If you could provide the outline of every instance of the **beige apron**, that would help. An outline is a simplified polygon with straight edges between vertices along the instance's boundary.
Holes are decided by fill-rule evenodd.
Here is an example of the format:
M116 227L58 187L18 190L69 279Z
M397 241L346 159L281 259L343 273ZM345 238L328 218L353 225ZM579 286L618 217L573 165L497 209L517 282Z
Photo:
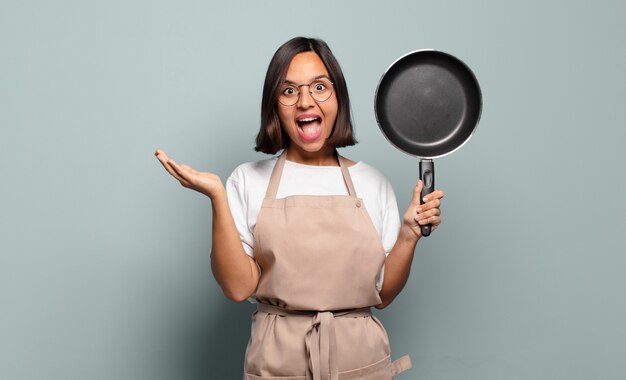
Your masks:
M370 307L381 302L376 285L386 254L361 198L357 198L348 170L342 157L339 161L343 177L349 192L349 196L292 196L282 199L275 199L286 157L283 152L274 167L254 232L254 256L262 271L255 297L260 302L252 318L251 337L246 351L244 380L272 379L279 380L327 380L348 379L387 380L411 366L408 355L391 364L388 337L382 324L371 314Z

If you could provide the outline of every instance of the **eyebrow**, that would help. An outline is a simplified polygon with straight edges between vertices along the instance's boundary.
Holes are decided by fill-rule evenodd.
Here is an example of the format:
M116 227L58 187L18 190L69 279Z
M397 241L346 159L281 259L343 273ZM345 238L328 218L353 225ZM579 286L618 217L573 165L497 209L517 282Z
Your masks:
M318 75L312 79L311 83L316 80L323 78L330 80L330 79L327 75L323 74L322 75ZM292 85L297 85L297 83L290 80L285 79L283 82L283 83L294 84Z

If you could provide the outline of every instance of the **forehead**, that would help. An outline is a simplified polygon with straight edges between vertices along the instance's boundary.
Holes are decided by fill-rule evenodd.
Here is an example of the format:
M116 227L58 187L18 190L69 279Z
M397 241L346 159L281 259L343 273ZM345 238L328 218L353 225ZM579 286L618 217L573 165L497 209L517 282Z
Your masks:
M319 76L324 75L329 76L328 70L319 56L314 52L309 51L297 54L290 63L285 79L289 81L298 82L305 82Z

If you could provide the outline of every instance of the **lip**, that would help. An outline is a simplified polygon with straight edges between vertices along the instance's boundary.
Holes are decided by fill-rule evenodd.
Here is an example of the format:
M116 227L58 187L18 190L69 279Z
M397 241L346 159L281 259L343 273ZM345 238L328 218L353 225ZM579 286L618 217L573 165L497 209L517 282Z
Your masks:
M298 122L301 120L309 118L317 118L321 120L322 119L320 115L312 113L308 113L306 114L302 114L297 116L296 118L296 122Z

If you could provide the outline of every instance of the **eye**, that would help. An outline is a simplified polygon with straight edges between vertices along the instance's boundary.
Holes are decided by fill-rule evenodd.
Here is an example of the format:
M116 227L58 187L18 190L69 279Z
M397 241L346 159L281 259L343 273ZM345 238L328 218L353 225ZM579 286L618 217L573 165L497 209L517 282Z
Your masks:
M283 96L292 97L298 94L297 88L290 86L283 89L282 94Z
M315 83L313 88L315 92L324 92L327 88L326 84L322 82L319 82Z

